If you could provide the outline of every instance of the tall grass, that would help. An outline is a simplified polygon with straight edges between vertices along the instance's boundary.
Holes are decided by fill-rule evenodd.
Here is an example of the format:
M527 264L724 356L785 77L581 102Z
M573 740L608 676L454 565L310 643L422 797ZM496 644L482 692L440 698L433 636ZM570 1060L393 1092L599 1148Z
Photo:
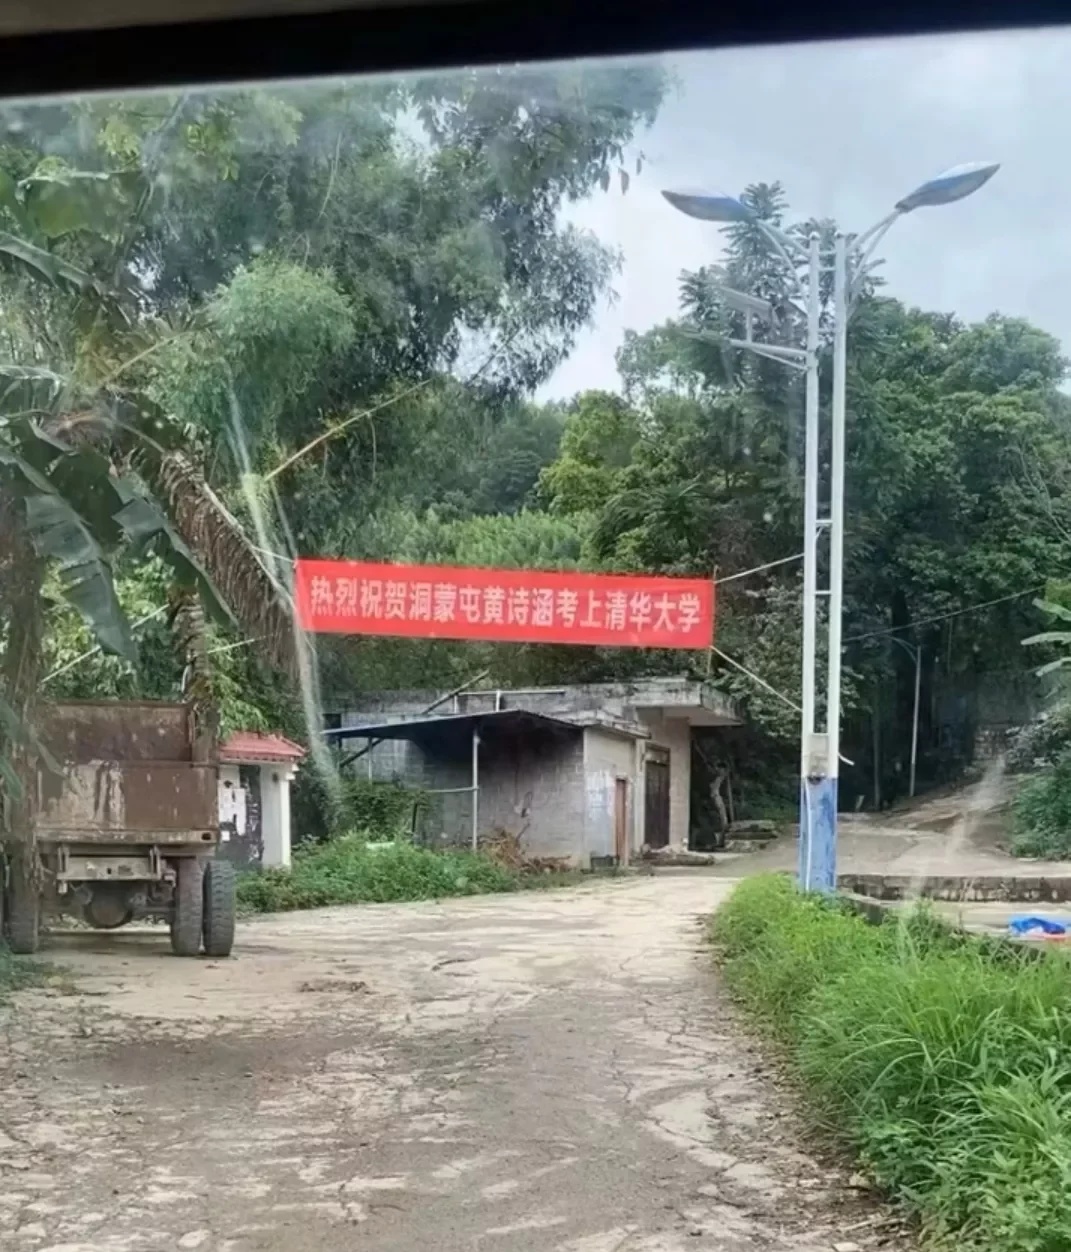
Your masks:
M715 919L713 930L730 982L747 1006L784 1044L799 1079L819 1115L854 1146L880 1184L912 1210L936 1244L976 1252L1069 1252L1071 1240L1071 966L1062 952L1011 952L962 940L925 911L874 928L835 903L801 895L786 878L756 878L741 885Z
M241 876L238 886L239 904L249 912L271 912L369 902L410 901L518 890L530 886L552 886L575 880L578 875L528 875L506 868L486 855L468 852L439 852L402 842L377 847L358 835L346 835L322 844L308 845L296 851L290 869L274 868Z

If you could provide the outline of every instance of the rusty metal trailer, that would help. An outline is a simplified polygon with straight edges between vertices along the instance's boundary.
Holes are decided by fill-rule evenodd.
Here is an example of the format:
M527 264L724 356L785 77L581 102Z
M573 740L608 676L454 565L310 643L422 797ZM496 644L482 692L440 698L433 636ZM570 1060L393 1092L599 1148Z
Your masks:
M35 810L33 850L10 848L6 858L6 928L9 945L16 953L36 951L41 917L52 912L71 915L98 929L113 929L139 919L154 918L169 922L172 951L179 955L229 956L235 930L235 886L233 866L213 856L219 843L217 747L214 736L198 731L192 707L181 703L102 701L62 703L48 707L39 736L60 770L40 767Z

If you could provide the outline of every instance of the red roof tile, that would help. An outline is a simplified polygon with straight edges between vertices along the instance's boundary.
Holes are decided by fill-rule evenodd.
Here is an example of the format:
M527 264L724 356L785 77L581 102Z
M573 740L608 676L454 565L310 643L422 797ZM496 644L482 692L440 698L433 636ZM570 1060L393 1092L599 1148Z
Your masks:
M220 745L219 758L222 763L275 762L297 762L305 757L306 749L281 735L247 731L238 731L229 736Z

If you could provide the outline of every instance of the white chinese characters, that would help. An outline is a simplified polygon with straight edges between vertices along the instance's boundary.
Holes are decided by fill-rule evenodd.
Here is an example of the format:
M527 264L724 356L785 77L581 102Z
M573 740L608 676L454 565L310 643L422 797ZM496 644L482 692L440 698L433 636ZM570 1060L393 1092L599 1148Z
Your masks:
M318 621L350 624L356 630L382 622L385 633L392 633L390 623L424 626L409 633L449 634L458 632L485 637L537 639L543 634L559 641L573 635L577 642L611 640L618 635L625 645L678 643L693 635L697 647L705 646L704 632L709 629L710 607L695 590L662 590L668 580L653 581L653 590L637 589L635 580L616 587L609 576L593 576L587 586L582 575L575 578L572 585L562 586L562 577L543 583L531 576L521 585L507 578L492 583L473 577L464 581L435 580L431 569L414 570L410 576L403 567L384 567L384 577L312 573L308 580L306 602L313 630Z

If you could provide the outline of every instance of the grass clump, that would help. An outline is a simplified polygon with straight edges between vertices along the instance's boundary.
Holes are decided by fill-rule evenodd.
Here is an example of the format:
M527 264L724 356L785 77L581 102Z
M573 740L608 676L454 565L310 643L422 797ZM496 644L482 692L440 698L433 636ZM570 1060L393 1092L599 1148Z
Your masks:
M1049 768L1025 782L1015 799L1012 850L1016 855L1052 859L1063 859L1071 856L1071 754L1065 753Z
M974 1252L1068 1252L1071 1242L1071 1036L1071 967L1063 953L994 949L957 936L926 910L873 927L835 903L800 894L788 879L756 878L741 885L714 920L727 979L746 1005L782 1043L816 1112L857 1150L877 1182L915 1214L935 1244Z
M274 912L345 904L420 900L518 890L527 884L525 875L503 867L486 855L468 852L439 852L402 842L376 845L353 833L322 844L307 845L295 851L291 868L272 868L242 875L238 883L238 904L250 912ZM562 880L558 875L552 885L559 885Z

